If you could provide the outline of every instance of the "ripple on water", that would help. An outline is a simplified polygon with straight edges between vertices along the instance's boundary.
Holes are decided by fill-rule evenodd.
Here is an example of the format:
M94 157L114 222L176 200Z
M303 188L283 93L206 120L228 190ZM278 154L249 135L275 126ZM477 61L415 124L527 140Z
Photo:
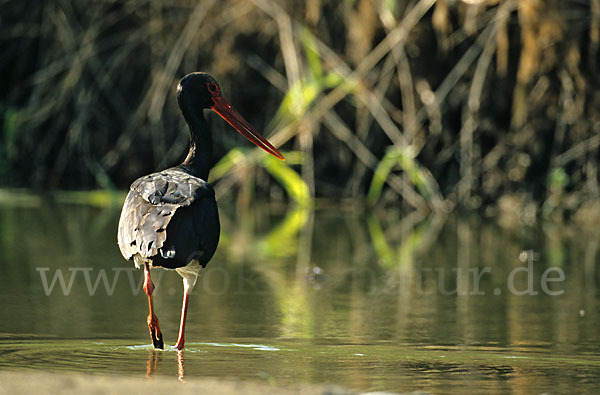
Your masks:
M208 342L198 342L194 343L189 343L185 349L185 351L192 352L208 352L205 350L203 350L193 347L196 346L229 347L247 348L259 351L280 351L280 348L259 344L226 343ZM141 345L125 346L125 348L135 351L142 350L150 350L154 349L153 345L148 344ZM164 351L178 351L174 346L170 346L166 345Z
M257 344L250 344L230 343L226 343L204 342L199 343L192 343L192 344L204 346L227 347L231 347L250 348L255 350L264 351L280 351L280 348L265 345Z

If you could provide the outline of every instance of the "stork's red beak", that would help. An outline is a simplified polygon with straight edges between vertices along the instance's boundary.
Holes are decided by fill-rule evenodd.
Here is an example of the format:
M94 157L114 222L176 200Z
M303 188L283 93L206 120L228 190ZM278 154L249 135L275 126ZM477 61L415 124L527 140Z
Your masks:
M240 133L253 143L267 152L284 161L285 159L282 154L266 139L259 134L225 99L220 96L217 96L213 98L214 105L211 108Z

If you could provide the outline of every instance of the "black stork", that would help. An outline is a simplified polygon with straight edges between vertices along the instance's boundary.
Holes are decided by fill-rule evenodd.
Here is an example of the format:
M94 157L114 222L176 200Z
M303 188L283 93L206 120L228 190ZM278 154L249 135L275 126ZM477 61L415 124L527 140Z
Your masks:
M155 314L152 296L155 287L150 277L150 268L157 267L176 270L183 279L184 293L179 333L176 348L181 351L184 346L184 334L189 295L195 284L201 268L205 267L214 254L219 240L220 226L217 206L213 189L207 182L212 156L212 146L209 128L202 109L212 109L246 138L269 153L283 160L283 155L263 137L222 97L218 83L209 74L197 72L186 75L177 86L177 100L181 111L189 127L190 135L190 144L187 156L180 165L139 178L132 183L121 213L118 232L118 244L124 259L133 260L137 268L144 268L144 290L148 297L149 307L148 326L154 347L163 349L164 345L158 319Z

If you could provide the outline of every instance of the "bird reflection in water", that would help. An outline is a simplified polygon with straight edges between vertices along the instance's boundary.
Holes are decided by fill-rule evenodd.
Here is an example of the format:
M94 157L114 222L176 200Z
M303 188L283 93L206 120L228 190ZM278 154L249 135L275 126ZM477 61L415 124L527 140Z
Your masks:
M177 373L179 381L184 382L184 352L183 350L179 350L177 351L178 355L177 359L178 365L178 373Z
M146 378L152 378L158 371L160 362L163 351L158 351L154 349L149 350L148 358L146 366ZM177 377L179 381L184 382L185 369L184 366L184 351L177 350Z
M152 350L149 350L148 358L146 366L146 378L150 378L155 375L158 369L158 366L160 358L160 353L154 350L155 349L150 349Z

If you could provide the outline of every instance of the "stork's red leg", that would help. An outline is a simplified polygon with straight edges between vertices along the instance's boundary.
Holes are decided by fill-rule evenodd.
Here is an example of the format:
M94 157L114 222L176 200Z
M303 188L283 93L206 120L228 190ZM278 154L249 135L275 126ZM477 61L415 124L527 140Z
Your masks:
M159 327L159 323L158 319L154 313L153 301L152 297L155 287L150 277L150 271L149 264L145 262L144 281L144 285L143 287L148 297L149 309L149 314L147 320L149 330L152 342L155 348L164 349L164 344L162 334Z
M180 326L178 339L175 347L179 350L182 350L184 346L184 335L187 313L189 298L189 291L187 286L184 286L184 291L182 308Z

